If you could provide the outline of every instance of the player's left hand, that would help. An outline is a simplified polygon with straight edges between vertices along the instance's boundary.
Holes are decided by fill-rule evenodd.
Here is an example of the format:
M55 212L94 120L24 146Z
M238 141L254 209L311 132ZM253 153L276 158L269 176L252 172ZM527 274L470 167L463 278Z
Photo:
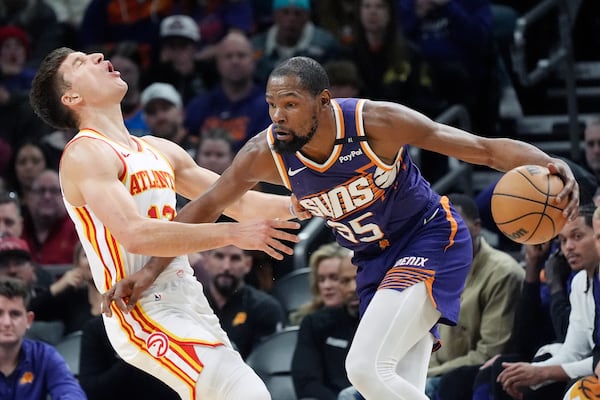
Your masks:
M529 363L522 362L512 363L506 362L502 364L504 370L497 376L497 381L502 384L503 389L511 396L517 399L521 399L523 395L520 389L526 387L538 384L544 381L540 372L540 368Z
M555 158L551 164L550 162L547 166L551 174L558 175L562 180L564 184L564 188L557 196L557 202L561 202L564 199L569 199L569 202L567 206L563 211L563 215L571 221L575 220L577 218L579 205L579 187L571 169L565 161Z
M108 317L112 317L111 304L114 301L119 309L125 313L131 311L139 299L143 292L147 290L152 284L157 277L146 268L143 268L138 271L124 278L117 282L106 292L102 296L101 311Z

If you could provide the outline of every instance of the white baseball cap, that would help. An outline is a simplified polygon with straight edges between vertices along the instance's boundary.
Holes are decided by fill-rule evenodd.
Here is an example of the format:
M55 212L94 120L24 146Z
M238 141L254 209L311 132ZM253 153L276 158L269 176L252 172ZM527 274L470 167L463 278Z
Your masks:
M170 37L181 37L189 39L197 43L200 39L200 35L199 28L194 19L186 15L172 15L163 20L160 25L160 34L161 38Z
M173 104L178 107L182 107L182 102L181 95L177 91L173 85L166 83L158 82L150 85L142 92L140 100L143 108L151 101L156 99L160 99L165 100Z

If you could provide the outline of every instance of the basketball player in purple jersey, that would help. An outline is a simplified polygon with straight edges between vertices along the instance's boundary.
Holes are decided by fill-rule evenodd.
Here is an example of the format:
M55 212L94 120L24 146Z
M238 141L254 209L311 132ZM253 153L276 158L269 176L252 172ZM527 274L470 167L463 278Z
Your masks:
M318 63L307 57L293 57L274 69L268 81L266 96L273 124L253 138L241 150L230 168L199 198L190 203L185 215L195 222L215 220L226 206L261 181L286 185L296 196L300 204L313 215L324 218L335 233L339 243L355 252L354 263L358 265L357 288L360 298L361 320L346 361L347 377L367 400L426 399L424 392L427 369L432 349L436 344L434 327L438 323L455 324L458 316L460 296L472 257L471 241L467 228L446 198L433 192L410 158L408 146L412 145L503 171L525 164L543 165L562 178L566 185L558 197L570 199L564 215L574 219L579 201L578 186L567 164L523 142L501 138L493 139L476 136L452 127L436 123L416 112L398 104L357 99L332 99L327 75ZM135 277L131 277L111 293L122 307L126 307L120 298L130 296ZM155 268L159 260L154 260L147 266Z

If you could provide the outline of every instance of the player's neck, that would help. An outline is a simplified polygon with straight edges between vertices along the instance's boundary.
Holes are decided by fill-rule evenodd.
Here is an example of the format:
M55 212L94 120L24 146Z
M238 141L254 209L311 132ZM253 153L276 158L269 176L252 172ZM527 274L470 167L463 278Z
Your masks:
M301 153L308 158L318 163L322 163L329 159L335 145L337 128L333 107L331 105L328 111L323 111L319 118L319 124L317 130L310 142L301 149Z
M22 345L22 341L19 341L18 345L14 345L0 346L0 371L4 376L8 376L15 370L18 363L19 357L19 353Z
M134 147L135 145L132 141L129 133L125 125L120 106L117 104L116 106L106 107L89 107L83 110L80 114L80 129L92 129L112 140L126 147Z

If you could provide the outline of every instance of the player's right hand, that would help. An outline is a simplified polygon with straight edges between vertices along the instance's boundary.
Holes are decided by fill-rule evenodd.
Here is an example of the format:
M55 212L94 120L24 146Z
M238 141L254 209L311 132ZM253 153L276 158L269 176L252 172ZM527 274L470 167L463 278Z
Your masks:
M102 295L101 310L107 317L112 317L111 305L113 301L119 309L125 313L131 311L145 290L149 288L156 279L156 275L147 268L143 268L134 273L118 281L106 292Z
M284 231L299 229L301 225L297 222L280 220L260 220L234 224L231 237L233 245L242 249L249 250L261 250L277 260L282 260L285 254L289 255L293 255L293 248L288 245L283 243L283 241L296 243L300 241L297 235Z

